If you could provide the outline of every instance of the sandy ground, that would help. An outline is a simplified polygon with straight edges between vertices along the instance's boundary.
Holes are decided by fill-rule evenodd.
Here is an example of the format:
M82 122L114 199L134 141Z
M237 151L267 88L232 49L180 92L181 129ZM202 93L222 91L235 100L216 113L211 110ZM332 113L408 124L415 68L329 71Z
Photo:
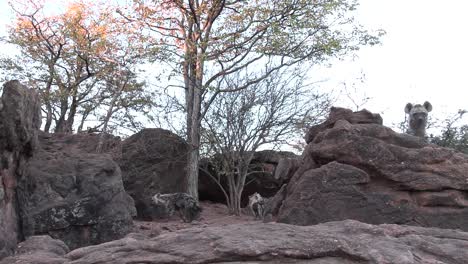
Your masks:
M249 215L245 211L241 216L229 215L226 205L207 202L200 202L203 211L202 212L199 221L194 221L191 223L185 223L176 215L169 219L165 219L149 221L134 221L134 232L145 234L146 236L153 237L163 233L172 232L186 228L197 227L220 226L231 224L252 222L261 220L255 220L253 216Z

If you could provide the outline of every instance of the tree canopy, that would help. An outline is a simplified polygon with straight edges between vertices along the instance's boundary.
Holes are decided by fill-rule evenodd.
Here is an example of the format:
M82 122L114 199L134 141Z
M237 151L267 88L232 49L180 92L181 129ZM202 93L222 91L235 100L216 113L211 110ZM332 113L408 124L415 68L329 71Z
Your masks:
M144 90L142 83L137 81L135 68L142 59L140 55L145 47L145 41L139 31L119 21L120 17L115 13L115 9L101 2L70 1L63 11L57 11L58 15L45 9L46 1L21 0L12 5L16 17L10 28L7 42L19 48L21 55L2 59L2 68L10 71L10 76L27 82L30 86L38 89L44 104L43 111L45 115L45 132L54 127L54 132L72 132L76 123L74 118L82 117L77 129L82 131L84 123L90 116L94 116L95 125L100 126L101 108L111 102L116 90L109 77L127 79L126 86L120 93L125 96L120 97L114 110L128 112L132 108L140 111L150 103L149 93Z
M106 128L112 115L127 117L129 123L135 126L129 111L145 112L153 99L149 97L145 85L138 79L137 70L142 61L153 62L151 70L155 76L166 75L167 79L159 78L160 84L153 89L175 90L175 100L185 114L185 134L190 147L188 155L188 181L187 192L197 199L198 168L200 155L202 125L211 123L208 116L211 107L219 97L228 96L265 82L284 69L301 66L296 69L305 71L309 66L324 63L333 58L341 57L354 52L363 46L378 44L383 31L369 32L354 19L353 13L359 4L356 0L134 0L114 6L104 1L95 2L84 0L72 1L59 16L44 14L44 3L31 0L17 0L21 5L12 5L17 15L7 41L20 47L21 57L3 60L3 68L16 71L40 90L44 103L44 109L47 132L53 125L55 132L71 132L76 126L75 117L82 117L78 130L82 129L84 121L93 115L101 119L100 126ZM232 76L239 76L239 82L232 83Z
M151 1L135 0L129 12L119 11L127 20L146 28L156 41L151 44L158 48L158 53L154 55L154 59L168 63L180 82L175 82L169 86L182 88L185 92L184 109L186 113L186 136L192 150L188 157L189 169L189 179L188 192L197 198L197 189L201 123L215 98L223 93L239 91L263 80L283 68L302 63L320 64L330 58L344 55L355 50L364 45L373 45L377 43L382 32L370 33L354 21L352 13L358 5L356 0L256 0L252 1L234 0L157 0ZM244 82L232 87L221 80L234 73L245 72Z

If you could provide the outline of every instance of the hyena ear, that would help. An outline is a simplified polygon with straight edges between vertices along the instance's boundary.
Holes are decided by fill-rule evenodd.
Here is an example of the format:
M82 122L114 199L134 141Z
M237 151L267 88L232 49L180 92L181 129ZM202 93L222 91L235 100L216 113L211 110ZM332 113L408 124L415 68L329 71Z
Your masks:
M413 107L414 106L410 103L407 103L405 107L405 113L409 114L411 110Z
M432 106L430 102L426 101L423 105L428 112L431 112L432 110Z

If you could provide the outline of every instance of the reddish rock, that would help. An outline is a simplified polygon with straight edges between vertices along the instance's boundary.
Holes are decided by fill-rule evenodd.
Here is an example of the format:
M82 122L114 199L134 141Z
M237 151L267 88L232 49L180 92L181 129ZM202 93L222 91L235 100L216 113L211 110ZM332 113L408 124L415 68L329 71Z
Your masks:
M418 138L410 135L397 133L386 127L376 124L353 124L344 119L332 120L324 123L334 123L332 127L322 126L304 151L302 165L296 172L288 186L288 191L278 216L278 221L291 224L308 225L337 220L352 219L374 224L391 223L460 229L468 231L468 156L451 149L439 147L429 144ZM303 162L307 159L311 162Z
M349 109L336 107L332 107L330 111L328 119L324 123L311 127L305 135L305 139L306 143L310 143L315 137L318 133L322 131L333 127L335 123L339 120L345 120L352 124L378 124L383 125L383 120L379 114L374 114L369 111L365 109L355 112Z
M218 227L192 228L170 233L165 233L151 239L142 235L132 234L123 239L94 246L77 249L63 256L65 264L79 264L110 263L115 264L148 263L156 264L161 263L287 263L337 264L342 263L356 264L365 263L385 263L414 264L439 263L465 264L468 257L468 233L452 230L393 225L371 225L349 220L338 222L332 222L311 226L298 226L274 223L266 224L260 223L238 224ZM31 253L27 258L38 259L37 254ZM22 264L44 263L29 261ZM8 264L16 262L0 262L2 264Z

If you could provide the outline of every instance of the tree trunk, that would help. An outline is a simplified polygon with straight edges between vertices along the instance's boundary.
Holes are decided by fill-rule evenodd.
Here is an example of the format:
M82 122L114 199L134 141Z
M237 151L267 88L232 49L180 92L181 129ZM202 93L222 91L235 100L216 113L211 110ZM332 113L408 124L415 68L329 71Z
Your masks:
M188 177L187 192L194 198L198 201L198 185L199 163L199 156L200 134L200 128L201 122L200 118L201 96L201 91L198 87L194 87L193 95L194 101L193 101L190 121L189 142L190 148L190 152L188 156L188 162L187 173Z
M105 137L106 132L107 134L108 123L110 119L112 116L114 107L117 100L120 96L124 88L125 88L126 83L122 84L113 96L108 109L104 122L103 127L100 134L98 143L96 149L96 153L101 153L103 148Z
M47 134L49 132L52 122L52 109L49 102L46 102L46 109L47 111L46 116L46 120L44 128L44 130Z

